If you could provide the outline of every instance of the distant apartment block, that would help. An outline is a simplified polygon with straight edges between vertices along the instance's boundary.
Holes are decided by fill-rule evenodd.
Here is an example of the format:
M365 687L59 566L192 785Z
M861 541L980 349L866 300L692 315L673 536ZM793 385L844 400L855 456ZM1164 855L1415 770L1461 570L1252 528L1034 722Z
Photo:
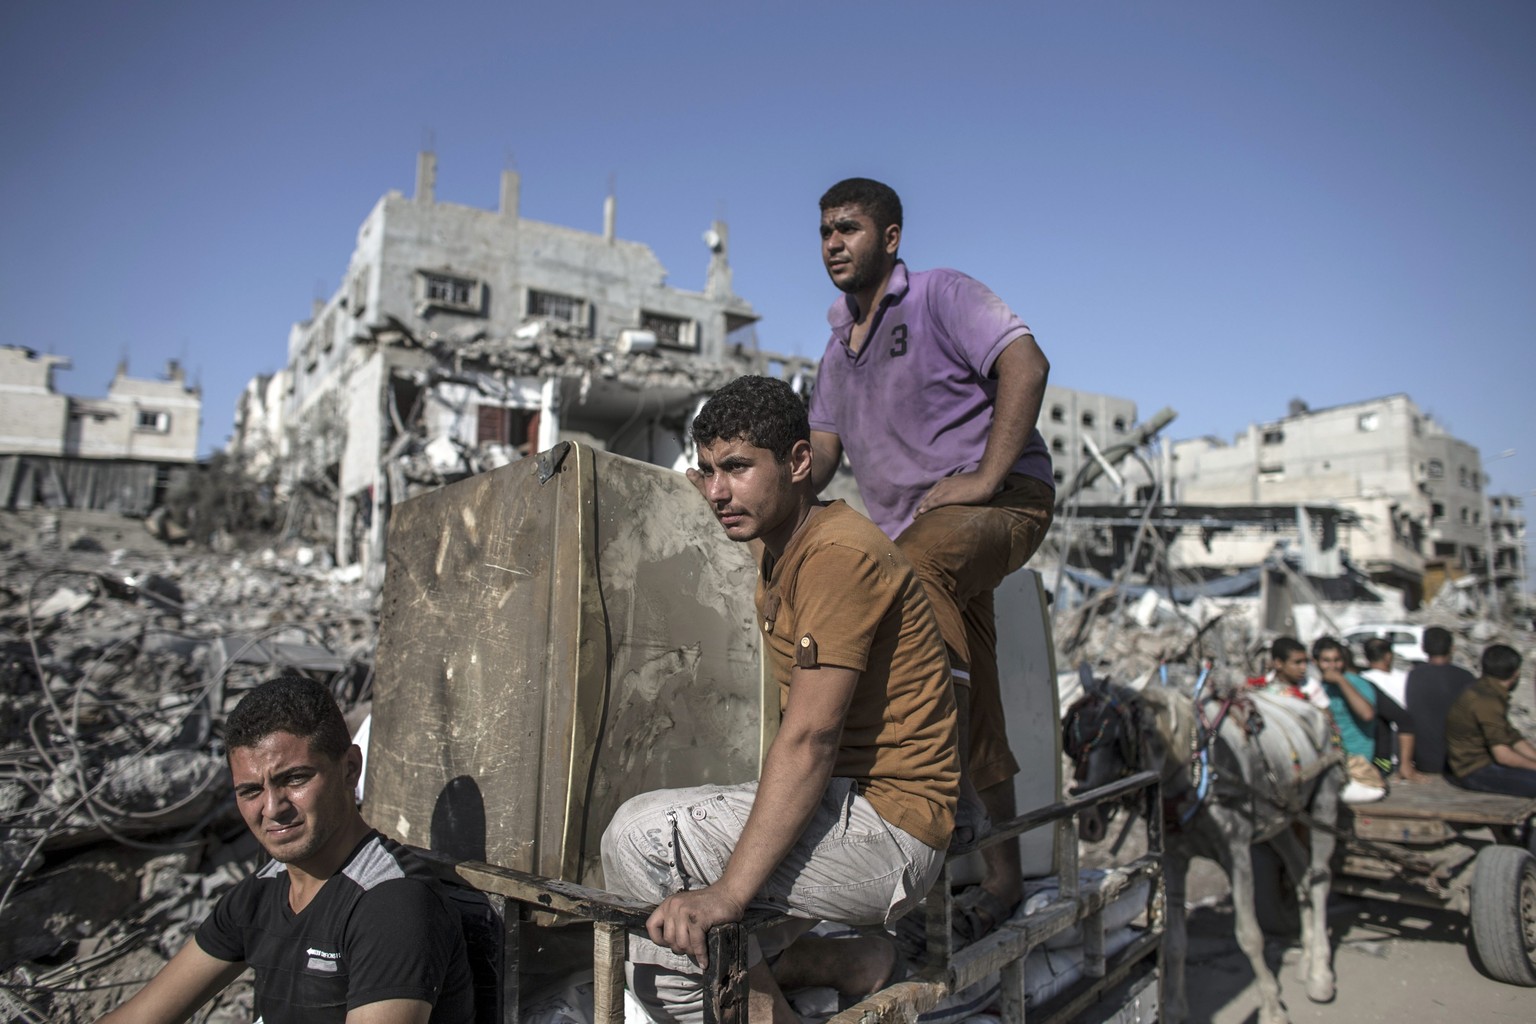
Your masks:
M1068 485L1089 465L1096 463L1095 453L1102 455L1114 447L1128 441L1137 424L1137 407L1133 400L1047 384L1037 425L1050 451L1058 490ZM1099 475L1081 492L1081 501L1090 504L1110 504L1129 503L1138 497L1138 490L1150 486L1150 476L1137 462L1127 460L1116 471L1121 477L1119 488L1109 474Z
M1189 504L1266 505L1333 503L1356 513L1358 520L1339 541L1354 563L1381 581L1414 590L1422 585L1427 567L1433 566L1451 576L1483 571L1489 536L1484 516L1485 480L1477 448L1451 435L1403 393L1315 410L1298 401L1285 417L1252 425L1231 443L1210 437L1177 442L1173 448L1173 484L1176 501Z
M1508 493L1489 496L1489 525L1490 549L1493 553L1492 566L1494 584L1503 596L1512 600L1522 600L1527 573L1526 546L1526 522L1523 512L1523 499Z
M200 390L187 384L183 369L173 359L161 379L129 377L126 365L120 364L104 399L63 395L54 388L53 371L70 367L69 359L14 346L0 346L0 495L6 507L30 507L35 504L116 509L141 515L159 503L172 480L174 469L194 463L201 413Z

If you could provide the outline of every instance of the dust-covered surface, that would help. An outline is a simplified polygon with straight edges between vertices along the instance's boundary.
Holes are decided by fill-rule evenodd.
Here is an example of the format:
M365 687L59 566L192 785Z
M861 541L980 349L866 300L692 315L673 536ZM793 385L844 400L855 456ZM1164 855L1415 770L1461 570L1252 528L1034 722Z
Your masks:
M244 693L282 668L297 668L331 685L344 707L361 713L369 700L376 622L372 595L310 548L290 545L222 555L166 545L148 534L143 522L99 512L51 511L0 514L0 867L0 1020L90 1022L128 997L182 946L222 893L261 864L263 855L234 809L220 736L225 716ZM198 1021L250 1021L249 980L241 980L199 1012Z

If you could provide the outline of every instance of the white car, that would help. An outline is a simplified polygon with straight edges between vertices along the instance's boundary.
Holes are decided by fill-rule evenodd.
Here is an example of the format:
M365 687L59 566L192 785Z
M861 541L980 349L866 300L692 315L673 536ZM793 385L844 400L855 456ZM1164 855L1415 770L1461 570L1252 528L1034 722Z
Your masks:
M1363 646L1366 640L1379 637L1389 640L1393 647L1395 667L1404 668L1426 660L1421 646L1425 626L1403 623L1365 623L1346 630L1342 638L1364 665Z

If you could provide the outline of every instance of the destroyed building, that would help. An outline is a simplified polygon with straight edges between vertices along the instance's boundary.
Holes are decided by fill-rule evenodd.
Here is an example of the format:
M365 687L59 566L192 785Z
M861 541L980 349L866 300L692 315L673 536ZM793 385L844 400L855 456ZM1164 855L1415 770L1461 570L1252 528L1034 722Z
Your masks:
M0 348L0 507L13 510L40 507L98 509L143 516L162 503L167 493L186 478L195 459L201 416L201 389L188 383L183 368L173 359L160 379L130 377L126 363L120 363L103 399L60 394L54 386L54 370L70 368L68 357L40 354L20 346L4 346Z
M1339 542L1351 561L1377 581L1404 591L1411 603L1431 596L1441 580L1486 574L1490 531L1485 520L1485 477L1477 447L1453 436L1403 393L1314 410L1297 400L1286 417L1251 425L1230 444L1211 437L1182 441L1173 446L1172 491L1178 502L1255 506L1290 506L1332 503L1353 512L1356 522L1341 521ZM1253 564L1240 535L1226 535L1207 544L1210 563Z
M1042 400L1038 428L1050 450L1056 484L1059 489L1082 478L1086 481L1080 491L1084 501L1116 504L1149 494L1153 479L1151 469L1134 462L1087 479L1084 467L1102 464L1104 452L1129 441L1138 423L1135 400L1048 384Z
M1525 526L1522 498L1509 493L1489 496L1489 529L1492 572L1494 591L1500 601L1511 603L1523 601L1526 577Z
M251 382L241 400L230 449L249 463L276 462L290 501L309 502L321 527L333 529L337 563L358 564L376 581L389 507L414 493L542 450L567 437L656 464L674 465L686 449L684 425L702 397L742 372L774 373L810 384L814 361L759 351L753 327L759 316L732 288L726 224L717 221L703 234L709 260L703 291L675 288L649 246L617 237L615 199L605 200L601 234L521 217L519 174L503 172L499 209L485 210L435 200L436 156L422 153L414 197L386 193L364 219L339 289L290 331L287 365L277 374Z

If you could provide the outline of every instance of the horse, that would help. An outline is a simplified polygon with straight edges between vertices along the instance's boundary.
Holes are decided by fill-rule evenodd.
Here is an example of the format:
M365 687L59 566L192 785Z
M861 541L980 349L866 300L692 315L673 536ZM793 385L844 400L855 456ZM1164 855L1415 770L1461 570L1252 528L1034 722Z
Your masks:
M1189 858L1200 854L1218 862L1230 879L1237 942L1250 961L1261 992L1260 1024L1286 1024L1277 980L1265 962L1263 937L1255 910L1251 845L1270 842L1296 886L1303 949L1299 972L1310 1000L1328 1003L1336 994L1326 924L1337 809L1346 774L1325 713L1302 700L1245 687L1226 695L1188 696L1164 685L1150 684L1140 691L1094 679L1086 668L1081 671L1086 694L1070 707L1063 721L1064 749L1075 765L1075 794L1142 770L1160 773L1164 808L1164 872L1169 912L1164 940L1164 1009L1167 1022L1187 1019L1185 894ZM1109 821L1097 807L1080 815L1080 836L1090 841L1102 840ZM1304 814L1311 842L1306 845L1293 826Z

